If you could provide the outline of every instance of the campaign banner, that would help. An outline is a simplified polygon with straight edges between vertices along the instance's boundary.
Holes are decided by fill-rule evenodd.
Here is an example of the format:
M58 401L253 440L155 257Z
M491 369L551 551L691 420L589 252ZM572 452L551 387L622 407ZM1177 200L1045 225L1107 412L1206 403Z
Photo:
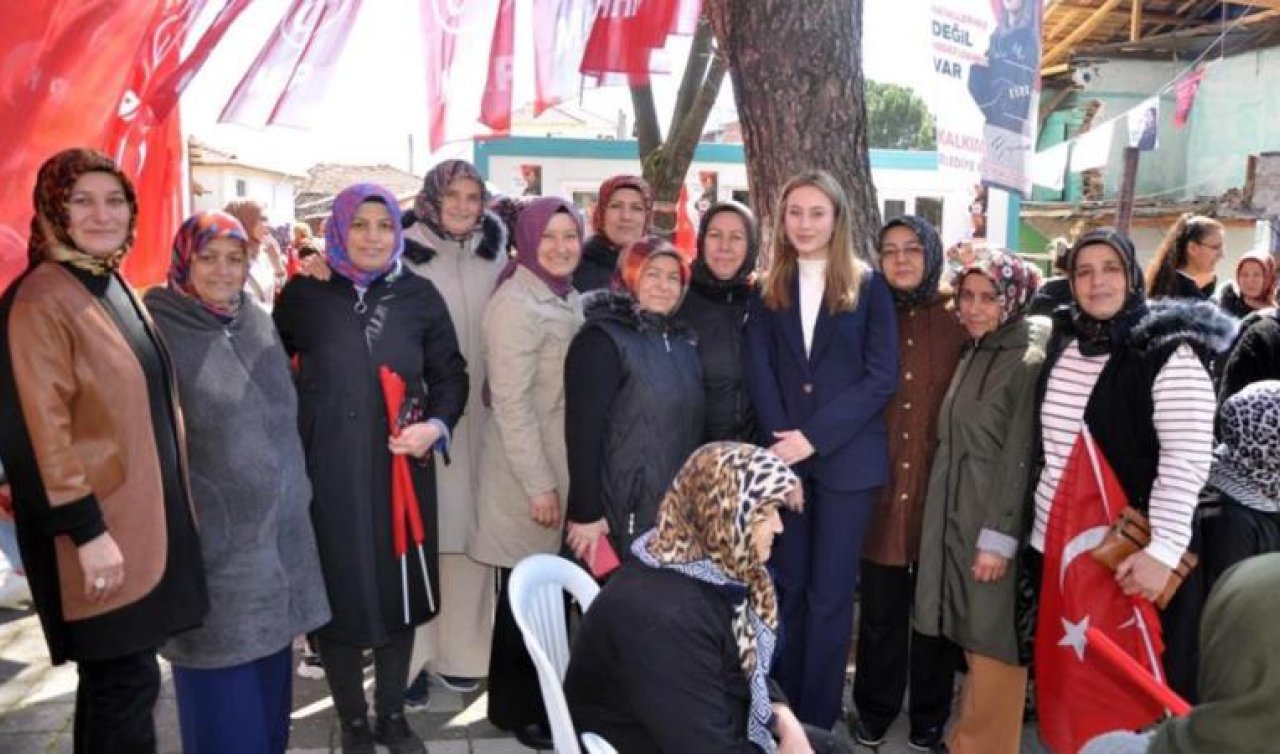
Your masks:
M937 121L938 168L959 184L981 183L1027 197L1032 185L1031 158L1034 154L1039 85L1041 4L1036 0L934 0L930 8L930 41L935 74L934 109Z

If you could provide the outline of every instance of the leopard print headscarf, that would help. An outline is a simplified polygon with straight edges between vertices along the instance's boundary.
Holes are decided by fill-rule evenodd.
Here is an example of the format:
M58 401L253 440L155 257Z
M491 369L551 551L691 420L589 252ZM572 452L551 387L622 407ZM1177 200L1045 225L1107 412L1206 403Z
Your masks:
M1223 402L1219 415L1221 442L1215 449L1209 479L1210 484L1227 493L1247 507L1269 513L1280 513L1280 381L1264 380L1249 385Z
M733 627L744 672L750 682L752 697L748 736L767 753L777 749L769 730L773 714L766 682L774 652L778 622L776 593L765 563L760 560L752 542L752 531L776 508L787 505L787 494L800 483L793 471L772 452L746 443L718 442L702 446L690 456L674 480L659 509L656 526L633 544L632 551L640 561L652 567L673 569L695 579L744 594L735 609Z

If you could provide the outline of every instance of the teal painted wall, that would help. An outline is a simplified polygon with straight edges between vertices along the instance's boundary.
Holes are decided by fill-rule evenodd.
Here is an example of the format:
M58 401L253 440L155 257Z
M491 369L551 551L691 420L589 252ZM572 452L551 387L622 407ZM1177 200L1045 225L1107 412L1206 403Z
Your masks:
M503 138L477 139L474 143L474 163L483 177L489 178L489 158L496 156L549 157L588 159L636 159L638 154L637 142L633 140L580 139L551 137L509 137ZM872 169L887 169L933 171L937 169L937 154L932 151L918 151L871 149L869 156ZM701 143L695 149L694 160L707 163L729 163L740 164L745 162L745 152L741 144Z
M1187 153L1187 174L1189 180L1196 183L1195 194L1218 195L1233 187L1244 186L1247 155L1280 150L1280 46L1215 61L1206 72L1189 125L1192 147Z

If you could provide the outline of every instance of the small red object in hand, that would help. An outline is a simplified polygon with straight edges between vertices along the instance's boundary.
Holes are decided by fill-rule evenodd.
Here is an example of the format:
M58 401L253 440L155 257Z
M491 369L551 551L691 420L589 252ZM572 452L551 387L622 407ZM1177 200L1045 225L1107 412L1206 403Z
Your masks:
M425 589L430 609L435 612L435 603L427 569L424 547L425 529L407 457L401 454L392 454L391 483L392 531L395 555L400 560L405 621L409 623L407 566L407 556L410 535L418 551ZM388 426L392 437L398 436L400 431L399 418L406 392L404 380L385 364L378 369L388 416Z

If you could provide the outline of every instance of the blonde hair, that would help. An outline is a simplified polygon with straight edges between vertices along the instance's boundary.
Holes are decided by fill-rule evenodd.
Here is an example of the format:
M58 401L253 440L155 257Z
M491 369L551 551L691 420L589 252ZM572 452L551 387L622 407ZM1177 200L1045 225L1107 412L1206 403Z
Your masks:
M765 305L775 312L791 307L791 287L797 273L798 252L786 234L785 221L787 202L791 193L797 188L812 187L823 193L833 206L834 216L833 232L828 246L824 301L829 314L851 311L857 307L860 289L864 275L869 272L868 266L857 258L850 221L850 208L846 193L831 174L822 170L810 170L799 174L790 179L783 189L773 219L771 264L763 285L763 297Z

